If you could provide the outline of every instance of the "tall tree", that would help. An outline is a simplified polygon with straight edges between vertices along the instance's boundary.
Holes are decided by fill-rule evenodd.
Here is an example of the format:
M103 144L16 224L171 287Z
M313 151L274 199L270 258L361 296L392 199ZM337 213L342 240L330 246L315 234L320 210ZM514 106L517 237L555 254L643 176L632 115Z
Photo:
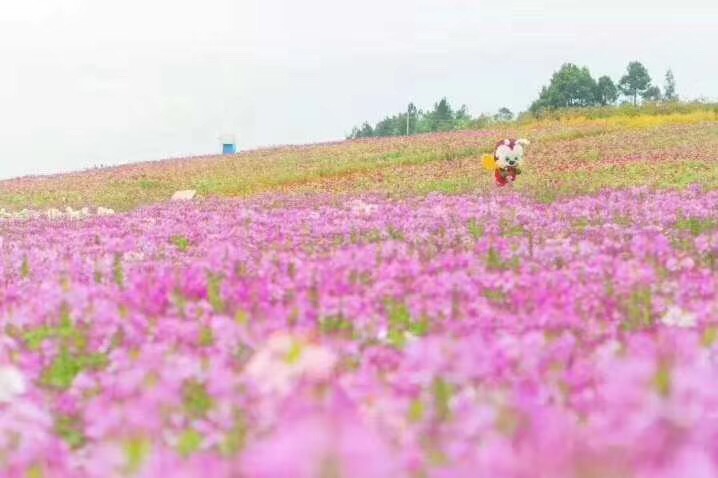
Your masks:
M468 112L468 108L466 105L462 105L455 113L454 118L457 121L462 121L467 119L471 117L470 116Z
M454 114L454 125L453 129L457 130L466 129L471 125L473 120L470 114L466 105L462 105Z
M374 136L374 132L372 126L367 122L365 122L362 127L362 135L365 137L369 137Z
M586 67L580 67L571 63L565 63L558 71L554 73L548 86L542 88L539 98L531 107L531 112L536 112L542 109L552 109L570 107L583 107L592 106L597 103L596 93L597 89L597 84Z
M662 97L661 91L659 87L655 86L651 86L641 95L644 101L661 101Z
M665 78L664 91L663 96L666 101L673 102L678 101L679 97L676 93L676 88L675 79L673 73L670 68L666 73Z
M502 107L495 116L495 120L501 122L507 122L513 120L514 116L513 112L508 108L506 107Z
M378 123L374 128L374 136L381 137L405 135L407 116L404 112L390 117L388 116Z
M597 92L596 94L598 102L603 106L610 105L614 104L618 98L618 91L616 86L611 78L607 76L603 76L598 79L597 86Z
M361 138L372 137L374 132L372 126L366 121L361 127L354 127L351 133L348 137L350 139L357 139Z
M428 114L429 126L430 131L448 131L453 129L454 121L454 113L451 106L446 98L442 98L438 103L435 103L433 111Z
M530 112L536 115L542 111L547 109L551 109L552 107L549 101L549 90L547 86L543 86L539 94L539 98L532 103L529 108Z
M385 117L373 127L369 123L365 123L361 126L353 128L351 133L346 137L350 139L369 137L401 136L411 134L441 131L448 131L478 127L486 122L483 118L472 118L466 105L462 105L458 110L454 110L445 97L436 103L431 111L425 112L410 103L405 111L394 115Z
M416 131L416 126L418 119L418 110L412 101L407 108L407 121L406 134L409 135Z
M637 106L639 95L643 95L651 86L651 79L645 66L638 61L630 62L627 68L627 73L621 79L618 86L620 90L624 95L633 99L634 106Z

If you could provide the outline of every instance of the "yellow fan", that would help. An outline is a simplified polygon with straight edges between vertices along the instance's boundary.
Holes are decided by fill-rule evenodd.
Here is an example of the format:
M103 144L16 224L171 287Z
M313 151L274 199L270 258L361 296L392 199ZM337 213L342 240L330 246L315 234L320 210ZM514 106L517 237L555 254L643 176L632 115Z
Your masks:
M484 155L482 159L482 163L485 169L492 172L496 170L497 168L496 161L493 155L487 154L485 155Z

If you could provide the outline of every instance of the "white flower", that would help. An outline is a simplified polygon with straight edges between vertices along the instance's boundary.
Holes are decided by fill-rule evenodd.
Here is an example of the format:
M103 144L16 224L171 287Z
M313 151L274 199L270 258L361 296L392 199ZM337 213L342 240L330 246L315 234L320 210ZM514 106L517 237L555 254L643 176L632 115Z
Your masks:
M378 210L378 206L374 204L368 203L360 199L352 201L350 204L349 203L352 213L360 215L370 215Z
M26 389L25 379L21 372L17 368L10 366L0 366L0 403L9 403L17 396L25 393Z
M59 209L53 208L46 210L46 215L48 219L53 220L59 219L63 217L63 214Z
M124 256L124 259L128 262L141 262L145 257L144 253L140 251L129 251L131 252L127 252Z
M299 373L310 378L320 380L329 377L334 367L336 360L334 353L326 348L322 347L309 345L305 347L297 364Z
M72 208L68 206L65 210L65 214L69 219L74 220L78 220L82 218L82 212L79 210L75 210Z
M388 335L388 328L386 327L381 327L377 333L377 338L381 341L383 341L387 339Z
M334 368L336 361L336 356L330 349L311 344L298 338L283 334L272 337L252 358L246 368L247 375L266 393L285 394L289 392L296 381L303 377L314 380L321 380L327 378Z
M676 306L671 306L666 312L661 319L661 322L665 325L675 327L689 328L697 326L697 319L695 314L686 311Z
M100 216L108 216L113 215L116 213L113 209L101 207L97 207L97 215Z

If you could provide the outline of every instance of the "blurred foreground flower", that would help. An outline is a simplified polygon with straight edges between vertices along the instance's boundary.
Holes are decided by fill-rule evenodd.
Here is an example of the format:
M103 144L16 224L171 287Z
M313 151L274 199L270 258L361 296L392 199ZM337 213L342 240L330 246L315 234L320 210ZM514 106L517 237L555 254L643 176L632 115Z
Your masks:
M360 416L356 407L340 390L335 388L329 395L326 406L319 405L310 399L299 398L293 402L280 421L281 425L265 440L258 442L248 449L243 460L243 471L249 476L260 478L283 477L309 478L316 477L396 477L401 476L396 455L380 435L373 430Z
M11 366L0 366L0 403L9 403L16 397L25 393L26 387L25 378L19 370Z
M261 391L265 393L283 395L289 392L295 382L302 378L314 381L318 381L329 378L336 362L336 356L332 351L324 347L314 345L302 339L283 334L279 334L269 339L263 348L256 353L247 366L247 374Z
M697 325L696 315L686 311L678 307L674 306L669 308L660 321L665 325L674 327L691 328Z

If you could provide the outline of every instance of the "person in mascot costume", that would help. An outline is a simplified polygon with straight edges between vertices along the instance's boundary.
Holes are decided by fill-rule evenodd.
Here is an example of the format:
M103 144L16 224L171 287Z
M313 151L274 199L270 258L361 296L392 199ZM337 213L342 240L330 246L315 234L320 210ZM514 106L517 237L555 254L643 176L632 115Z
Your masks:
M524 161L524 147L531 143L525 139L505 139L498 142L495 148L493 155L485 155L483 159L483 164L486 169L494 173L495 179L497 186L502 187L516 180L517 175L521 174L521 167Z

